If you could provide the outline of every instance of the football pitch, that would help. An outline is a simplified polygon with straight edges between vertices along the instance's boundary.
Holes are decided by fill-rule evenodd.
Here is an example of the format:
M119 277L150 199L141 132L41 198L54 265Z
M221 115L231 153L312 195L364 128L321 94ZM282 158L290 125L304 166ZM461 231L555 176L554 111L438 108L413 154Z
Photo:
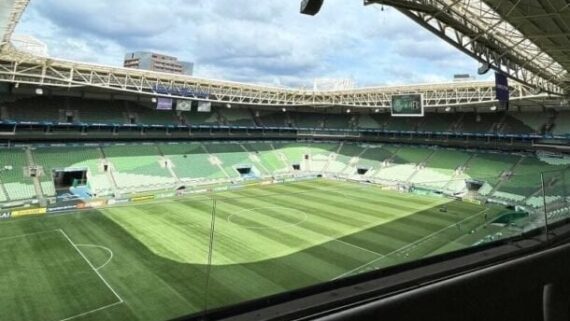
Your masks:
M68 214L0 222L0 319L56 321L73 320L164 320L299 288L432 255L441 252L471 246L476 240L472 235L480 235L486 222L500 215L501 209L446 199L386 191L376 186L324 180L316 180L275 185L259 186L221 193L127 205Z

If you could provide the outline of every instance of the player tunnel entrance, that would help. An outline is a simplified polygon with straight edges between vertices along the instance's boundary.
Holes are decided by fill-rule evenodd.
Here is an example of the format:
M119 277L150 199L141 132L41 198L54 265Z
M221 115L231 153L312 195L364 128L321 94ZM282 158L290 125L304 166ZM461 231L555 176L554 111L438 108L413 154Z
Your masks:
M54 169L53 174L54 184L57 191L61 191L63 190L68 191L72 188L75 188L87 185L87 168L71 168L67 169Z

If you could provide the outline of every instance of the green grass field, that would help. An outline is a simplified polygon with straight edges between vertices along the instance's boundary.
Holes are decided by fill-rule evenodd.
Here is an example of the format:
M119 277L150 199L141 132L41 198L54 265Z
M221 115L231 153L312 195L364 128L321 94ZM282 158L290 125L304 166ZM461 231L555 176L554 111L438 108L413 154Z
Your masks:
M250 188L216 194L213 201L210 195L117 207L71 214L0 222L0 319L57 321L70 320L164 320L204 310L240 302L331 280L428 256L439 251L459 249L474 244L470 232L484 226L484 216L496 217L502 210L458 201L385 191L374 186L322 180ZM211 217L214 204L216 217L210 282L206 282ZM448 207L446 212L439 210L444 206Z

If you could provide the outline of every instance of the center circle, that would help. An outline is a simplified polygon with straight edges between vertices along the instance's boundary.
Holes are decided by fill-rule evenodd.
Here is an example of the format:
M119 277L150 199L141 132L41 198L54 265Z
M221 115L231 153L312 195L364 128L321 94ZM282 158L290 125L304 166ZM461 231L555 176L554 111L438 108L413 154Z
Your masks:
M308 215L303 211L293 208L273 206L268 207L263 207L248 209L242 209L228 216L227 221L232 224L238 225L245 228L252 229L277 229L296 226L304 222L308 219ZM277 224L274 220L274 218L280 221Z

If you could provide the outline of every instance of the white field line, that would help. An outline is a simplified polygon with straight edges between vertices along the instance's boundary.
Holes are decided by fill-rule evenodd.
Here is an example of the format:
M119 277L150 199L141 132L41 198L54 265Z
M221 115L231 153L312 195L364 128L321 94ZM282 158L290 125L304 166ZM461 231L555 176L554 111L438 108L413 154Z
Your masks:
M66 321L70 320L87 315L92 313L106 309L116 305L122 304L124 302L120 301L122 302L116 302L99 308L95 309L79 314L63 319L57 320L60 321Z
M77 247L70 239L64 231L60 229L55 230L43 231L41 232L24 234L15 236L7 237L0 238L0 241L12 239L23 238L30 236L51 233L60 232L73 246L78 252L87 262L92 269L93 267L91 264L83 254ZM119 300L119 301L99 308L95 309L79 314L66 318L57 321L65 321L70 320L76 318L108 308L116 305L121 304L124 302L118 295L102 277L94 268L94 270L96 273Z
M399 252L408 248L412 247L445 231L466 221L489 210L485 209L464 219L458 222L452 224L441 229L418 240L412 243L406 245L389 253L375 259L356 268L344 273L339 276L334 278L333 281L347 276L361 269L379 261L386 257Z
M95 269L98 270L106 266L113 258L114 254L112 250L106 247L98 245L88 244L75 244L79 247L85 247L98 248L102 249L108 253L110 254L109 258L100 266Z
M86 257L80 250L77 246L62 229L58 229L62 234L83 258L103 282L112 292L119 300L116 304L125 302L123 300L117 293L110 285L102 276L99 272Z
M351 243L346 242L339 239L333 239L333 241L339 242L346 245L371 253L378 256L383 256L383 255L377 252L373 251L369 249L364 248Z

